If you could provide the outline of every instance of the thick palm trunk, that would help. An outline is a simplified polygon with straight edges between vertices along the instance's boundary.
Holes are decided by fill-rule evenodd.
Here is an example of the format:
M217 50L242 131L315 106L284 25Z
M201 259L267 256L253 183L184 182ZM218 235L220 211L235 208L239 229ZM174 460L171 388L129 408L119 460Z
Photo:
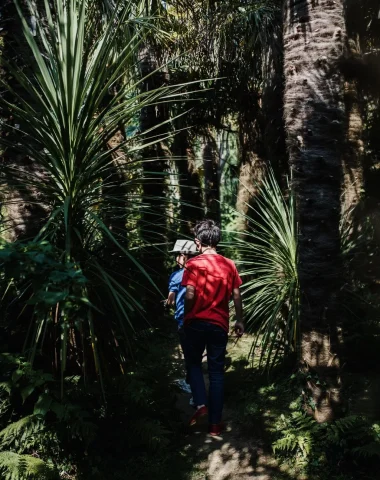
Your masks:
M141 215L141 236L146 245L152 246L147 254L150 258L149 263L152 275L158 278L162 269L166 240L166 228L167 224L165 199L167 191L167 173L169 169L168 163L170 155L170 151L163 141L158 141L153 145L145 148L143 152L143 168L144 172L143 195L144 206ZM149 76L142 83L143 90L149 92L161 87L168 81L166 74L160 71L155 72L159 65L155 52L149 47L144 47L140 53L140 69L142 78ZM143 133L153 128L155 129L146 136L164 136L168 128L167 124L162 125L169 117L168 105L162 104L156 105L150 105L142 108L140 119L140 131Z
M4 229L1 236L11 241L35 236L41 227L46 214L39 192L33 191L26 195L16 186L8 183L8 187L0 192L1 212L3 216L2 221ZM27 68L28 56L24 53L28 51L22 30L22 24L14 3L10 1L0 6L0 17L4 35L0 53L6 60L23 68ZM23 141L22 134L16 130L27 131L28 125L17 125L12 113L4 103L0 110L0 116L2 120L1 135L6 138L7 142L16 145ZM27 156L21 155L17 149L9 146L1 149L4 166L15 165L19 168L34 174L42 172L36 172L36 168ZM24 97L28 94L25 90L20 88L17 82L12 82L6 67L2 67L0 74L14 89L15 93ZM35 19L29 16L29 9L26 1L22 0L19 3L29 21L32 32L35 27ZM15 98L7 92L0 94L5 96L5 100L15 104ZM32 203L29 198L34 199Z
M341 151L343 147L343 129L345 118L343 99L343 82L335 64L343 53L345 41L345 26L343 12L343 0L284 0L284 65L286 82L284 96L285 125L290 162L294 177L293 184L297 197L300 230L299 245L299 275L302 294L301 309L301 326L302 334L301 355L304 366L321 378L326 387L320 387L316 381L308 381L309 394L315 406L315 417L320 421L332 419L340 403L338 341L337 328L342 316L342 310L339 300L342 277L339 224L340 220L342 169Z
M204 210L201 185L199 172L196 165L195 158L195 154L189 142L189 134L187 130L180 130L175 137L173 145L171 150L173 155L176 160L177 169L179 176L181 222L180 229L184 234L192 235L192 228L197 221L202 219L204 215ZM183 128L182 125L177 128Z
M246 215L249 214L249 206L252 200L257 194L265 173L265 162L263 158L263 152L261 146L261 134L257 119L252 122L244 120L240 122L239 129L239 142L241 159L239 173L239 180L236 203L236 211L240 214L235 221L237 231L244 231L247 227L247 222Z
M208 218L211 218L220 223L220 198L219 156L215 140L210 132L204 139L203 151L202 152L204 168L204 181L206 214Z
M282 107L283 93L283 65L277 52L270 49L270 52L262 52L262 68L255 75L261 75L263 87L261 92L255 91L248 93L246 102L242 103L243 111L239 120L239 139L241 160L239 174L239 181L236 205L237 211L243 214L238 216L236 226L238 230L246 230L247 222L244 216L249 212L249 205L257 194L265 174L266 165L269 160L274 168L283 167L285 162L284 132Z
M346 129L346 152L342 161L343 169L342 213L346 216L349 222L352 223L352 230L355 230L360 224L359 212L357 208L362 197L364 185L363 172L363 142L362 138L363 128L363 118L358 97L358 91L355 81L348 81L345 85L345 95L346 117L347 126Z

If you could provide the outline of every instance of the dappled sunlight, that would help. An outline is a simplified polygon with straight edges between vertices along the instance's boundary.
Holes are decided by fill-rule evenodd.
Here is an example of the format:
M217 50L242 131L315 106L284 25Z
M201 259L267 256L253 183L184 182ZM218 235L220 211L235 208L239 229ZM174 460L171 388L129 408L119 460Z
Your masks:
M252 478L266 480L271 478L272 469L267 467L277 467L276 463L265 456L263 450L252 445L242 446L244 440L239 440L220 438L219 441L215 440L209 443L209 439L204 442L212 447L203 466L207 469L208 478L215 480L222 480L236 478L247 479ZM230 435L230 432L226 432L225 437Z
M254 338L250 335L244 335L238 342L231 335L227 346L226 379L226 401L223 417L225 428L220 436L213 437L207 433L207 420L189 428L185 428L182 447L184 455L188 458L192 458L194 463L194 471L188 477L185 471L179 478L195 480L205 479L216 480L250 479L263 480L287 480L300 478L295 475L288 474L285 468L279 465L273 455L270 445L266 443L262 433L262 428L270 428L277 414L276 408L272 413L271 406L279 400L270 386L258 388L257 393L258 398L265 398L267 409L261 412L254 406L251 413L250 409L245 407L240 394L247 384L251 382L252 371L247 357ZM178 392L176 406L180 410L182 419L185 425L194 411L189 404L190 394ZM177 366L174 370L180 373L182 368L182 359L178 349L174 346L172 357ZM207 367L207 358L205 354L203 361L206 385L208 384ZM251 423L257 414L262 418L255 425Z
M378 480L380 468L380 27L379 0L164 0L0 0L0 480ZM196 243L199 255L189 249L185 264L172 256L185 250L171 247L178 239Z

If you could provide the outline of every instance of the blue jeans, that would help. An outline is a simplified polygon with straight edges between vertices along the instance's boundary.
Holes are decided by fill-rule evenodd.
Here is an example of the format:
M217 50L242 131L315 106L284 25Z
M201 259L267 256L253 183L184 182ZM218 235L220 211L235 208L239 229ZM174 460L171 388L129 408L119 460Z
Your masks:
M221 422L224 398L224 372L225 358L228 335L226 331L220 327L205 321L197 321L192 322L185 327L187 354L187 360L189 372L189 379L195 405L208 405L209 411L209 422L212 424L217 424ZM205 347L207 351L208 370L210 383L209 390L209 402L207 402L206 390L202 370L202 358Z

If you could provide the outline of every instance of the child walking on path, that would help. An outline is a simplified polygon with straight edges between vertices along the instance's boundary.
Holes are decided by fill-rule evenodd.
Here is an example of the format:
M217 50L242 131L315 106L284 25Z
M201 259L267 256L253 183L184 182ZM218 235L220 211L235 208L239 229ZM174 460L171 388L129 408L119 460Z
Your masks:
M182 286L186 288L185 298L184 327L186 342L186 353L190 384L195 404L197 409L190 421L190 425L195 424L200 418L208 413L209 419L209 434L218 436L222 430L221 422L224 399L224 372L225 358L229 327L229 302L232 296L235 308L237 321L234 327L236 334L240 337L244 332L244 325L242 321L242 302L239 288L242 282L233 261L218 254L216 248L220 240L220 229L213 220L203 220L194 227L195 242L199 255L195 258L188 261L183 275ZM210 383L208 403L202 369L202 357L205 347L207 351L208 370Z
M197 253L196 246L194 242L187 240L177 240L171 253L176 253L176 261L179 268L170 275L168 288L169 292L166 304L169 306L175 305L175 312L174 317L177 323L179 339L185 362L186 372L186 384L189 384L187 360L186 359L186 343L183 325L184 321L184 305L186 288L181 285L185 266L188 260L189 256ZM190 394L190 387L182 384L180 386Z

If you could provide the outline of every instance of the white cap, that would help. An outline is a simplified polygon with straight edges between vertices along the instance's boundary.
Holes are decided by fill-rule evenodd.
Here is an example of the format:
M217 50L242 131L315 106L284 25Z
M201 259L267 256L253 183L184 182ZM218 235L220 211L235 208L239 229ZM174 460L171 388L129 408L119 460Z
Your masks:
M194 254L198 253L197 250L196 245L193 241L189 240L177 240L175 244L173 249L168 253L177 253L190 254Z

